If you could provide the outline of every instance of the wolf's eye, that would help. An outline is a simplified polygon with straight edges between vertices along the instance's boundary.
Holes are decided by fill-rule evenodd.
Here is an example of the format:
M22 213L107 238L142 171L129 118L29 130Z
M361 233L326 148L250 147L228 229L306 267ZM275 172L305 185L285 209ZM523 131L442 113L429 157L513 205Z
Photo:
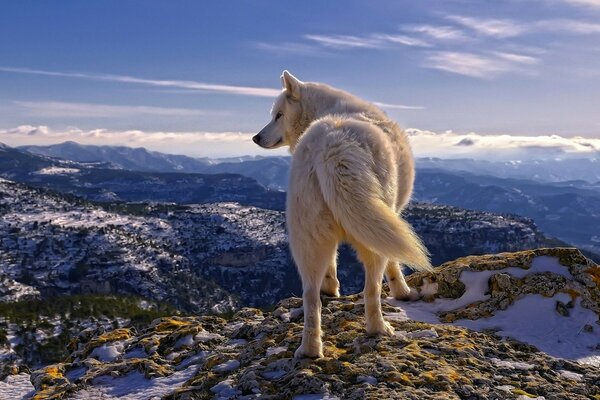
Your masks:
M283 113L282 112L278 112L276 115L275 119L276 121L283 116Z

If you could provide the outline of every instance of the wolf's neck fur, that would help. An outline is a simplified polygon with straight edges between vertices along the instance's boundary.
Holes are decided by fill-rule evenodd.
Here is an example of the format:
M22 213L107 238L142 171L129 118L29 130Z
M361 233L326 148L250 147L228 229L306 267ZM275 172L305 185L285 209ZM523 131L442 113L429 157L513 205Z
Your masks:
M385 122L389 121L389 117L382 111L372 104L349 93L323 84L315 83L305 83L302 93L301 108L302 106L302 116L294 130L298 132L298 136L290 144L290 152L293 153L298 140L311 123L321 118L331 115L343 115L349 117L353 115L364 117L374 121Z
M305 91L303 93L303 99L302 104L307 116L313 121L328 115L337 114L351 115L352 114L365 114L375 119L386 120L388 119L387 115L370 103L355 96L347 92L321 84L316 83L307 83Z

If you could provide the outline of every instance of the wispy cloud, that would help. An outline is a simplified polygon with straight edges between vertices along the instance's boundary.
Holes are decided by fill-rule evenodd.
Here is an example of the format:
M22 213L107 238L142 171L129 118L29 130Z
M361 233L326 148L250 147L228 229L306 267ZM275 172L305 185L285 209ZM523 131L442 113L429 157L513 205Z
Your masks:
M586 35L600 33L600 23L585 20L564 18L536 20L525 22L508 19L489 19L467 16L452 15L446 18L481 35L490 37L501 38L510 38L532 33L547 32L561 32Z
M385 34L378 33L370 35L372 38L391 43L399 44L412 47L429 47L432 45L423 39L417 38L405 35L393 34Z
M426 41L422 39L401 34L375 33L370 33L358 36L354 35L332 35L310 34L303 35L302 38L310 43L297 43L293 42L275 43L271 43L257 42L253 43L254 47L266 51L283 54L288 53L304 55L314 55L325 54L325 50L339 50L337 51L360 49L387 49L391 48L395 45L399 45L411 47L430 47L431 45Z
M600 23L571 19L551 19L549 20L545 20L539 21L534 25L541 30L554 31L561 31L569 33L585 35L596 34L600 34Z
M141 78L123 75L103 74L96 74L73 72L62 72L42 70L26 68L0 67L1 72L28 74L61 77L113 82L137 84L142 85L160 87L170 87L216 93L247 96L270 97L277 96L281 90L261 87L239 86L207 83L195 81L179 80L161 80Z
M505 52L492 52L499 58L505 60L512 63L521 64L527 64L531 65L539 62L538 58L532 56L513 53Z
M403 30L422 34L432 39L439 41L443 41L460 42L469 40L468 36L461 30L451 26L435 25L424 24L420 25L409 25L401 27Z
M600 0L561 0L563 1L570 4L580 6L596 7L600 7Z
M383 44L381 40L373 39L374 38L345 35L324 35L306 34L304 38L317 43L323 46L338 49L365 48L381 48Z
M26 110L27 114L35 116L58 118L66 117L71 118L108 118L138 116L142 115L149 116L191 117L212 114L217 114L224 115L224 112L211 111L181 108L173 108L146 106L131 106L67 102L49 101L12 101L15 105Z
M424 64L425 67L449 72L461 75L487 79L495 77L501 74L513 71L523 71L523 66L537 63L538 59L534 57L510 53L497 52L490 54L478 54L466 52L460 52L440 51L431 53L427 58Z
M258 42L252 42L251 44L254 48L265 51L277 54L286 54L309 55L321 55L325 54L320 48L314 45L307 44L303 43L291 42L276 43Z
M393 104L378 102L373 102L373 104L379 107L386 109L410 110L422 110L426 108L423 106L414 106L398 104Z
M505 38L517 36L526 31L525 27L511 20L505 19L488 19L454 15L452 16L448 16L447 19L459 24L480 34L487 36L499 38Z

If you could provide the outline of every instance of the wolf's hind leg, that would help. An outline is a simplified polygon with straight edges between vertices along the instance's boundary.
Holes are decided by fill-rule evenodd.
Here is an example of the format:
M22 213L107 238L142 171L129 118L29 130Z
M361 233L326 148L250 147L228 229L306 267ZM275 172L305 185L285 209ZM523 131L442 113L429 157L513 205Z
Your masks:
M416 290L410 288L407 284L403 273L399 265L396 261L388 261L385 274L390 290L390 295L398 300L417 300L418 294Z
M327 272L323 280L321 287L321 293L331 297L339 297L340 295L339 289L340 285L337 276L337 251L332 258L329 264Z
M331 260L334 258L337 248L337 243L333 241L324 241L318 242L314 240L308 240L305 236L305 240L302 244L303 249L297 247L292 239L291 245L294 249L293 254L302 281L303 291L304 326L301 345L297 350L295 354L296 358L308 357L312 358L323 357L322 345L321 316L321 308L320 293L323 281L330 265Z
M389 323L384 320L381 307L381 295L383 275L387 264L387 259L373 252L362 245L355 246L358 257L364 265L365 269L365 281L364 294L365 310L366 330L368 334L375 335L379 334L392 336L394 333L394 329Z

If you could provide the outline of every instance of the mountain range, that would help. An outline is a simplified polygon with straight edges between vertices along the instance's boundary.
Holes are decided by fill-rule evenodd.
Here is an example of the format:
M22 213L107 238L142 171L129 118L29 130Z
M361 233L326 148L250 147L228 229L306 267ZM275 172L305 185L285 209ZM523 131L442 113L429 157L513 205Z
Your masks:
M96 200L197 202L202 201L238 201L246 204L275 209L284 209L284 195L280 192L286 188L290 157L246 157L231 159L197 159L123 147L97 146L84 146L71 142L50 146L29 146L21 149L17 157L38 157L46 161L32 161L29 167L23 169L23 161L17 164L18 173L12 173L5 165L8 161L0 161L0 176L69 192ZM516 214L531 218L545 233L589 251L600 253L600 235L593 227L600 226L600 162L596 158L513 162L491 162L464 159L446 160L429 158L417 160L417 174L414 197L418 201L492 212ZM233 183L224 178L217 196L205 195L207 189L192 175L181 172L212 174L232 173L253 179L264 187L238 177L240 186L247 185L244 190L227 190ZM66 169L60 174L40 174L48 160L60 161L47 156L65 157ZM68 175L69 164L75 162L93 167L95 171ZM127 171L123 168L133 168L142 172ZM161 174L157 172L170 172L175 175ZM5 147L4 151L19 152Z

